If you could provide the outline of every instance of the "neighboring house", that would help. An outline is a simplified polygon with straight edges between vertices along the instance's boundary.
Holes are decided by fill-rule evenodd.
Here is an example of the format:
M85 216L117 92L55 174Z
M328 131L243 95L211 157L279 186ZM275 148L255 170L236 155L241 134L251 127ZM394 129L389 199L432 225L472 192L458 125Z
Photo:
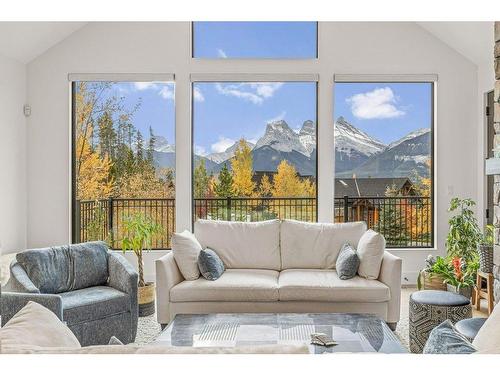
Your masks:
M411 196L416 194L413 184L408 178L339 178L335 180L335 222L343 222L346 214L350 221L366 221L370 228L379 220L380 211L384 204L394 204L394 202L372 198L386 197L386 192L389 187L394 187L399 196Z

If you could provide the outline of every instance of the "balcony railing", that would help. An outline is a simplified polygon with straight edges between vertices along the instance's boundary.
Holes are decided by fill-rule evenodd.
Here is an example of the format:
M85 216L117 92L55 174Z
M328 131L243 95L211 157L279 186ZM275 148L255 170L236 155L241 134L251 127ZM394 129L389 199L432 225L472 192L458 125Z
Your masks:
M416 196L402 197L351 197L335 198L334 222L365 221L369 227L385 235L388 248L424 248L433 246L432 202L429 197ZM127 199L115 198L106 200L88 201L77 201L74 221L75 229L75 242L80 242L99 239L106 240L115 248L120 248L124 232L122 223L124 218L134 213L141 213L163 227L163 234L153 238L153 249L169 249L171 235L175 229L175 199ZM313 222L317 220L317 209L316 198L284 198L263 197L259 198L215 198L193 199L193 221L199 218L217 220L242 221L256 221L272 219L292 219Z

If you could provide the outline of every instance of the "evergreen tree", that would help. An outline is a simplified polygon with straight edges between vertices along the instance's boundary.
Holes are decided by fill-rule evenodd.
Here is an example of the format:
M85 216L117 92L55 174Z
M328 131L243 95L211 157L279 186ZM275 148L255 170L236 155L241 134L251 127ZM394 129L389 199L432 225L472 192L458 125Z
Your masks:
M405 245L408 240L408 228L406 227L405 212L400 209L401 202L400 198L396 198L400 195L395 185L387 187L385 194L386 198L384 201L379 214L380 216L378 221L377 230L383 234L386 240L388 245L397 246Z
M208 176L204 160L200 160L194 171L193 176L194 183L193 186L193 193L195 199L201 198L205 198L207 194L210 177Z
M143 137L140 131L138 130L137 129L136 140L136 161L140 170L145 169L143 168L144 164L144 142Z
M154 167L154 151L156 140L152 127L150 125L149 130L149 138L147 152L147 161L149 165Z
M250 147L243 138L239 142L235 152L234 158L231 160L231 164L233 172L233 190L235 195L241 197L249 197L253 195L256 186L252 179L253 173L253 159Z
M227 167L227 163L224 163L223 167L220 172L218 178L218 182L215 183L214 189L216 196L222 198L233 197L233 178L231 173Z

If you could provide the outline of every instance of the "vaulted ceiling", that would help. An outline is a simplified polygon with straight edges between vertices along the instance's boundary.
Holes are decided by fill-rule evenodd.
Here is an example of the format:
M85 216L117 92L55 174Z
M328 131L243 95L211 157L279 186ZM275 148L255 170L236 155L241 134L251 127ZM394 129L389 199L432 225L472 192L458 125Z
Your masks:
M84 26L86 22L0 22L0 54L11 58L23 63L28 63ZM493 22L418 22L417 24L477 65L488 63L492 62L493 44Z

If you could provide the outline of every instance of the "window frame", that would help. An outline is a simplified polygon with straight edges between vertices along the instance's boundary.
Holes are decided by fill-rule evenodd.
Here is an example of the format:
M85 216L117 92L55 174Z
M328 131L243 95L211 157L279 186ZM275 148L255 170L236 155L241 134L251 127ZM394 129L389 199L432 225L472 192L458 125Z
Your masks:
M70 120L71 124L70 139L70 174L71 178L70 189L70 210L69 214L70 218L70 241L73 245L78 239L77 234L79 222L76 220L77 216L76 196L77 192L76 179L76 86L78 82L106 82L123 83L146 82L152 82L173 83L175 88L175 74L171 73L69 73L68 78L70 97ZM177 131L177 123L175 119L175 100L174 102L174 138ZM150 249L157 251L161 251L164 249ZM174 202L178 199L175 195Z
M294 82L311 83L315 83L315 103L316 119L315 123L316 129L316 161L315 165L316 183L316 193L314 198L316 202L315 209L315 222L319 221L318 215L319 201L318 175L319 157L319 108L318 104L319 90L319 74L254 74L238 73L234 74L218 73L192 73L190 77L191 103L191 184L191 225L192 231L194 231L195 215L194 178L194 170L195 166L194 153L195 148L194 125L194 85L197 83L220 83L235 82L248 83L271 82L290 83Z
M230 57L226 58L206 57L195 57L195 34L194 25L196 21L190 21L190 58L194 60L219 61L223 60L230 61L273 61L318 61L320 52L319 49L319 21L302 21L305 22L315 22L315 56L310 58L292 57L284 57L280 58L270 57Z
M431 194L430 198L431 202L431 226L432 230L431 243L428 247L393 247L387 248L393 250L400 250L409 251L422 250L427 251L435 249L437 241L437 214L436 209L437 205L436 201L437 195L437 174L435 161L437 148L436 130L437 122L437 98L438 74L335 74L333 78L333 92L335 96L335 85L341 83L427 83L431 84L431 112L431 124L430 128L431 136L431 166L430 170L431 182ZM332 104L333 112L332 125L335 121L335 101L334 99ZM334 175L334 182L336 177L335 164L335 139L334 141ZM333 199L334 203L333 209L335 213L335 199ZM333 196L335 196L335 185L334 183Z

